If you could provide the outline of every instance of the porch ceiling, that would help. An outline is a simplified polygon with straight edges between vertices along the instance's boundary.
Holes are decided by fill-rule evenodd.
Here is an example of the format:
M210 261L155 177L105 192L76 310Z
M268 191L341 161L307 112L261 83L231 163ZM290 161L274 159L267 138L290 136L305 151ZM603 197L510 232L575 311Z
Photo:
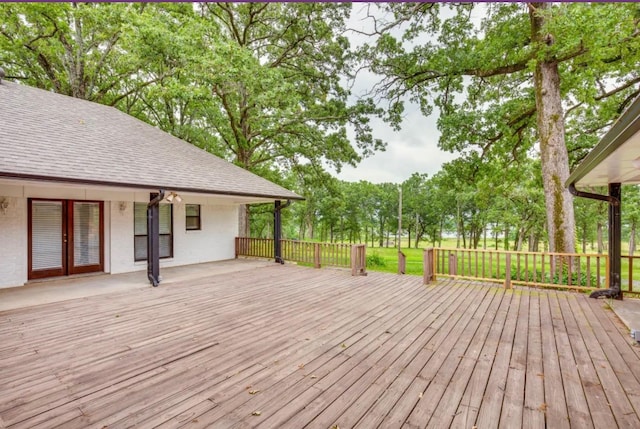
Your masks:
M633 184L640 184L640 97L638 97L616 122L598 144L574 171L566 182L566 187L574 183L577 187L594 186L606 186L610 183Z

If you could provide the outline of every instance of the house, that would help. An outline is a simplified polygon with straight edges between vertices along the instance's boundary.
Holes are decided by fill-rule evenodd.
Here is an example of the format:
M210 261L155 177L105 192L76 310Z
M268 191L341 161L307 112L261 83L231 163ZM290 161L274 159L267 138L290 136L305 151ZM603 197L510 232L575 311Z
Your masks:
M602 201L608 204L609 252L609 274L610 282L609 289L593 292L592 297L606 297L622 299L621 282L621 208L623 204L621 190L621 184L640 184L640 96L630 105L566 181L566 185L573 195ZM601 195L576 189L595 186L608 186L608 195Z
M238 230L238 211L241 204L273 202L278 209L281 201L303 199L297 194L234 165L114 108L7 81L0 82L0 287L20 286L33 279L93 272L118 273L147 269L157 283L159 266L174 266L228 259L235 257L234 243Z

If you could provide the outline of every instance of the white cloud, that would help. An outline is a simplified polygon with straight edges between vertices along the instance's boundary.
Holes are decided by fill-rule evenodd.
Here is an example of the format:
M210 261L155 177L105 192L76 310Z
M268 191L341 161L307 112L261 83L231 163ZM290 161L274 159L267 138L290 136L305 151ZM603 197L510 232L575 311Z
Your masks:
M426 173L431 176L440 170L443 163L454 159L457 155L442 151L438 147L438 141L440 134L436 126L437 117L435 114L428 117L423 116L416 105L407 106L407 112L400 131L396 131L379 119L372 121L375 136L387 142L387 150L376 154L364 160L356 167L345 166L337 176L340 180L351 181L367 180L373 183L387 182L399 183L407 179L414 173Z
M417 104L406 101L404 116L400 131L396 131L382 120L374 117L371 122L374 137L387 142L387 149L363 160L357 167L346 166L336 175L340 180L351 181L366 180L375 183L390 182L399 183L407 179L414 173L425 173L432 175L441 169L442 164L455 158L457 155L442 151L438 147L438 141L440 134L437 128L438 114L436 110L428 117L423 116ZM367 12L367 6L354 4L351 17L348 23L348 28L354 28L365 32L370 30L371 20L366 18ZM368 72L361 72L358 76L352 89L354 95L364 95L377 83L380 77ZM368 40L367 36L355 33L348 33L352 47L363 44ZM379 14L373 9L377 8L373 5L369 12Z

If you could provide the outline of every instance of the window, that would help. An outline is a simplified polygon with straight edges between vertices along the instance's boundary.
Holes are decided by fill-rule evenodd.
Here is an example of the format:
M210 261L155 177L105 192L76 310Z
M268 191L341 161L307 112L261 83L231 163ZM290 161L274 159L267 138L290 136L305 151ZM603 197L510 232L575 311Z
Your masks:
M147 203L134 203L134 249L135 261L147 260ZM173 256L172 204L159 204L159 236L160 258L169 258Z
M200 205L196 204L186 204L186 230L200 230L201 228Z

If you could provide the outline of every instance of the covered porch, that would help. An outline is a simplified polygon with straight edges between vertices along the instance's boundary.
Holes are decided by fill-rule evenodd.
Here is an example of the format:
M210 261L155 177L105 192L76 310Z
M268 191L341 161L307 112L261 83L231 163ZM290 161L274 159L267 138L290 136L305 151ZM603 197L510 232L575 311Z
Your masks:
M378 273L353 277L347 270L315 269L267 262L265 266L189 277L154 288L141 284L139 288L0 312L0 428L69 427L251 427L316 428L473 427L577 428L594 427L640 427L640 352L606 301L589 299L584 294L527 288L506 289L500 286L459 279L440 280L425 287L420 277Z
M112 274L98 273L31 281L27 285L13 288L0 288L0 311L22 308L37 305L66 301L71 299L86 298L98 295L139 290L150 287L146 272L137 271L128 273ZM185 282L208 276L213 276L245 270L251 270L271 264L263 259L243 259L228 260L163 268L162 273L163 285Z

